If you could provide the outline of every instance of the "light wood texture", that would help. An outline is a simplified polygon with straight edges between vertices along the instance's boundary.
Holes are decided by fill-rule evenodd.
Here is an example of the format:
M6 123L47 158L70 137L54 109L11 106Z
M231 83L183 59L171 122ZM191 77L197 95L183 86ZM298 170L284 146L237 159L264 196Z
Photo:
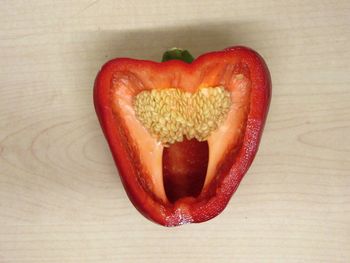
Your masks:
M350 7L350 1L263 1L247 0L229 1L187 0L167 1L115 0L77 1L6 1L2 0L0 12L0 262L180 262L350 262ZM247 45L259 51L265 58L270 68L273 82L273 94L271 108L259 153L241 185L226 209L220 216L206 223L175 228L160 227L144 219L128 201L95 115L92 100L92 87L96 73L106 60L120 56L159 60L164 49L175 46L187 48L195 55L237 44Z

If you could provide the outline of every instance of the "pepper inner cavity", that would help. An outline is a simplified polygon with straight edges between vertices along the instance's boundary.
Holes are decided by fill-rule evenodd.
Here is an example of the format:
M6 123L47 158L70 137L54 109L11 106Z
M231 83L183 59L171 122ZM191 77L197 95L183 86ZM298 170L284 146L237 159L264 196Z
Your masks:
M205 141L210 136L211 132L215 130L226 117L231 105L230 93L222 86L202 88L195 93L186 92L175 88L146 90L142 91L135 97L134 106L137 118L151 134L166 146L173 143L183 141L186 137L189 141L194 138L200 141Z

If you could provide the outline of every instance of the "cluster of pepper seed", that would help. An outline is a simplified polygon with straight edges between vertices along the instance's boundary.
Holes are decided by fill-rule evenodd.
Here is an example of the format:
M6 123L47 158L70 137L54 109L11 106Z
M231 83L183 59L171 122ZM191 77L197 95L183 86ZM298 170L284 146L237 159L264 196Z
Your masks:
M230 93L221 86L215 87L202 88L196 93L185 92L174 88L157 90L145 91L140 92L136 97L134 101L134 106L136 115L139 120L149 132L165 145L171 144L175 142L179 142L183 140L183 135L190 139L195 138L199 141L203 141L207 139L211 132L217 129L218 125L223 121L227 114L231 105Z

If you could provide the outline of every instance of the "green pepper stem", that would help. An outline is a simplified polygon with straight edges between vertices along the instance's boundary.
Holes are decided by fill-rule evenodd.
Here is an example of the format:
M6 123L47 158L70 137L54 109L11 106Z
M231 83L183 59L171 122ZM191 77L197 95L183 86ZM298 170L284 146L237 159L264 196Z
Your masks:
M191 63L194 59L194 57L190 54L188 50L185 50L177 48L173 48L168 50L163 54L162 61L163 62L171 60L179 60L183 61L187 63Z

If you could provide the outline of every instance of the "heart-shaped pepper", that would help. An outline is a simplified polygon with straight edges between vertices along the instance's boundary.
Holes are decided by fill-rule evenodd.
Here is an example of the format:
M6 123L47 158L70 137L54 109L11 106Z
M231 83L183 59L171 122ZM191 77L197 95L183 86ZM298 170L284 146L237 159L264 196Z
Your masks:
M149 219L166 226L203 222L216 216L224 209L250 165L257 151L270 102L271 84L269 72L262 58L256 52L244 47L232 47L222 51L207 53L193 61L188 52L175 49L166 53L162 63L124 58L111 60L103 66L96 79L94 93L95 108L105 135L107 139L123 183L129 197L137 209Z

